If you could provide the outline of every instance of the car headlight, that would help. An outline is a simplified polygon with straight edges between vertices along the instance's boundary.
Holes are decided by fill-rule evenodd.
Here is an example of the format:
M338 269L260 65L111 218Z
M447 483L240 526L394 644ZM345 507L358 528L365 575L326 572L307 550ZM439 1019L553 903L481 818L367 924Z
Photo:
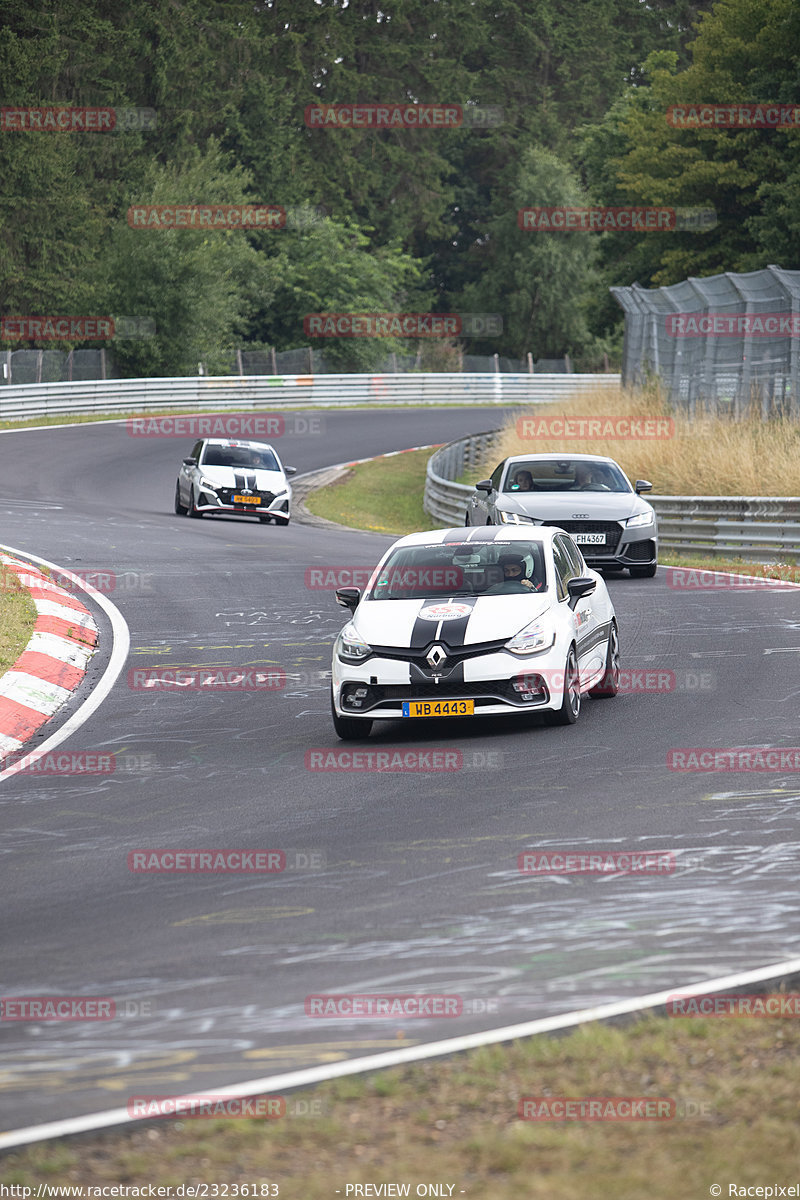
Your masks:
M358 634L353 623L351 621L338 635L335 646L336 655L343 662L355 663L363 661L372 653L372 649Z
M215 492L220 485L204 477L200 477L199 485L202 489Z
M627 528L636 527L640 527L648 525L653 522L653 514L650 512L643 512L643 513L633 516L627 519L626 524Z
M553 626L539 619L526 626L513 637L506 645L506 649L517 655L526 655L538 653L551 647L555 639L555 630Z
M537 523L535 519L531 517L511 512L498 511L498 513L501 523L520 525L533 525Z

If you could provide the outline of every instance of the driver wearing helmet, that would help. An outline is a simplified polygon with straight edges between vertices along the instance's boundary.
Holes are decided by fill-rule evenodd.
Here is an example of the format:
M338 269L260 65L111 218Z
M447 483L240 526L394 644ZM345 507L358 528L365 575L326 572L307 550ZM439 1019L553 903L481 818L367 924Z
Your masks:
M544 590L543 582L527 577L527 567L523 556L513 553L505 553L499 558L498 564L503 570L504 580L487 590L501 594L535 592Z

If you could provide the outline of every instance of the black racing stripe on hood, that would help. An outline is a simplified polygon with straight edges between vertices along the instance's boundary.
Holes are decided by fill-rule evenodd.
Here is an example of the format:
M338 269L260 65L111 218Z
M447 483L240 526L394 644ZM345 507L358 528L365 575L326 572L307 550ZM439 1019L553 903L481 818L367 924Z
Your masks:
M463 646L467 627L478 597L472 596L460 596L453 599L453 603L469 605L470 611L465 617L442 622L440 640L454 649ZM423 618L418 616L411 631L410 650L422 650L434 641L440 622ZM420 612L430 605L440 605L448 602L440 596L423 601Z
M498 526L482 526L470 531L467 540L471 543L492 543L504 531Z

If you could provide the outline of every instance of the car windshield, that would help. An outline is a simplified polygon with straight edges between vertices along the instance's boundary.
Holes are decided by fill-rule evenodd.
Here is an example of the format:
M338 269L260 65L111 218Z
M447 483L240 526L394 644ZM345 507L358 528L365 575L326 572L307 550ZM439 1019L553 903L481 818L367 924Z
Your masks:
M631 489L620 469L614 464L605 462L563 459L516 461L509 464L503 488L503 493L522 494L529 492L543 492L580 491L630 493Z
M273 451L267 447L260 448L236 445L207 444L202 460L202 465L209 466L222 466L240 469L258 469L274 471L280 470Z
M373 600L428 599L464 596L527 594L534 590L540 593L546 590L545 564L543 543L536 541L508 540L489 543L460 543L421 545L398 547L374 575L365 598Z

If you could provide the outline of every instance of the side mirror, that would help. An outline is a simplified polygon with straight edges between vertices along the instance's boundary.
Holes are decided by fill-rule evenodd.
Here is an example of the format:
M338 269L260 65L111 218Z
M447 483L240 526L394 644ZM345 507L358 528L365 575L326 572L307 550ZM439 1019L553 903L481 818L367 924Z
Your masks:
M478 482L475 486L476 490L484 491L488 494L494 490L492 482L489 478Z
M197 466L197 459L193 457L187 457L183 459L183 465L188 467L189 466Z
M348 586L336 588L335 594L337 603L342 607L354 612L361 598L361 589L356 587Z
M297 472L297 468L293 466L288 466L284 465L283 469L286 476L294 476Z
M569 607L574 609L579 599L595 591L596 587L596 580L586 576L575 578L569 581L567 587L569 598Z
M651 492L653 486L651 482L644 480L636 480L635 489L636 494L640 494L643 492Z

